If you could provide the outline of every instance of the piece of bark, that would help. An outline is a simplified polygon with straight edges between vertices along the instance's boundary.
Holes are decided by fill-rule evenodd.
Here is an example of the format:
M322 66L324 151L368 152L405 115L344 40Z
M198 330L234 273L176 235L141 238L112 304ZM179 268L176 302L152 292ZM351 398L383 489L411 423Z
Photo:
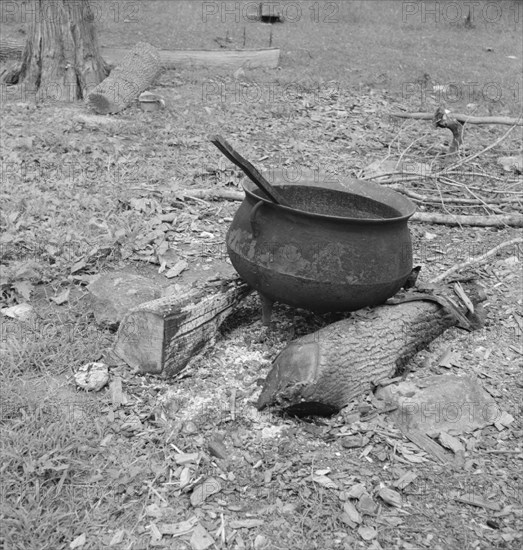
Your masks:
M245 284L236 278L228 281L223 281L221 287L213 292L212 287L206 286L201 289L193 289L181 296L172 295L142 304L129 312L123 320L118 331L114 352L130 366L141 372L160 374L166 377L175 376L188 364L190 360L214 340L223 321L232 313L234 309L252 290Z
M142 42L135 45L128 53L117 67L111 71L110 75L105 79L88 94L87 103L94 111L100 114L119 113L152 84L161 71L160 58L157 49L147 43Z
M457 317L433 301L412 301L395 305L385 305L374 308L367 317L359 315L337 322L292 342L277 356L267 377L257 403L259 410L269 406L300 416L313 414L324 415L333 414L370 390L381 381L393 377L404 368L414 355L447 329L457 323ZM485 297L477 286L471 285L467 290L474 305L484 301ZM459 305L460 314L466 315L466 307Z
M439 462L443 464L453 462L453 457L442 447L434 441L426 434L421 431L414 429L401 428L403 435L410 441L437 460Z

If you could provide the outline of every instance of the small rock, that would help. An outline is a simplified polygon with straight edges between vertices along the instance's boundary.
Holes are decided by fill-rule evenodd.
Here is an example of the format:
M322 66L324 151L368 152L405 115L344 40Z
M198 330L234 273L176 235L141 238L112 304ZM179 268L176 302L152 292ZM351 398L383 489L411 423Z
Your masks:
M363 446L365 442L362 436L360 435L357 435L353 436L347 436L342 438L341 441L341 446L348 449L353 448L358 448Z
M268 543L267 538L263 535L260 534L255 537L254 546L255 550L260 550L266 547Z
M103 363L92 362L81 366L74 377L77 386L87 391L99 391L109 382L109 374L107 365Z

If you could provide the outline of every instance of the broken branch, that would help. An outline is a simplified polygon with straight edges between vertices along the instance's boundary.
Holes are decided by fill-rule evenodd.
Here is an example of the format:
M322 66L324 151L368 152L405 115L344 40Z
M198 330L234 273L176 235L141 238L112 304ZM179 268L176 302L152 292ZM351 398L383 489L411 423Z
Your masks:
M459 263L453 266L446 271L431 280L430 283L433 284L442 282L446 277L455 272L463 269L483 262L487 259L497 254L502 249L511 246L521 244L523 243L523 238L516 238L503 242L482 255L474 257L467 261Z

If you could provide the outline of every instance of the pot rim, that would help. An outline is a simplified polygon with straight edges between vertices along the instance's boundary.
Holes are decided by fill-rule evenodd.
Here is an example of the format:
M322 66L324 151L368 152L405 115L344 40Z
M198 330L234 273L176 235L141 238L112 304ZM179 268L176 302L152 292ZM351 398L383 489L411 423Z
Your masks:
M253 182L246 178L242 182L242 186L247 196L256 201L262 201L274 208L289 212L297 212L307 217L355 223L370 224L388 224L408 220L416 212L417 207L411 200L397 192L372 182L353 179L348 180L348 184L342 184L335 182L324 183L307 180L299 182L293 182L287 181L283 184L276 182L270 182L273 187L309 187L318 189L345 192L349 194L362 196L378 202L401 212L401 216L378 219L374 218L356 218L316 213L277 204L266 197L256 194L255 192L263 193ZM385 199L391 199L388 203Z

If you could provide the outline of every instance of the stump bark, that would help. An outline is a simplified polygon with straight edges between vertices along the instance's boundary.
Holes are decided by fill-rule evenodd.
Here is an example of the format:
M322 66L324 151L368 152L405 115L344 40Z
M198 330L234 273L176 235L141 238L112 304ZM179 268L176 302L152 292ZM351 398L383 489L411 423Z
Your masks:
M267 377L257 404L260 410L269 406L297 415L326 415L333 414L376 386L379 382L397 375L417 353L448 328L459 323L459 317L437 303L430 301L411 301L395 305L385 305L374 308L365 316L358 315L332 324L318 331L295 340L277 356ZM485 299L479 291L476 296L471 296L473 303L477 304ZM459 309L463 316L467 309L462 305Z
M128 106L139 94L147 89L161 72L160 58L157 49L147 43L137 43L124 58L119 66L112 70L109 76L98 85L88 94L87 103L98 114L118 113Z
M29 18L29 28L21 62L13 65L1 75L1 81L10 84L24 84L26 91L35 94L37 98L67 101L73 101L85 98L86 93L100 82L108 74L108 69L100 54L94 22L94 16L88 0L79 0L74 2L63 0L29 0L25 9L33 15ZM15 55L15 41L9 41L3 50L10 55Z
M8 39L0 40L0 62L4 62L10 59L21 59L24 46L24 44L20 42L13 40Z

